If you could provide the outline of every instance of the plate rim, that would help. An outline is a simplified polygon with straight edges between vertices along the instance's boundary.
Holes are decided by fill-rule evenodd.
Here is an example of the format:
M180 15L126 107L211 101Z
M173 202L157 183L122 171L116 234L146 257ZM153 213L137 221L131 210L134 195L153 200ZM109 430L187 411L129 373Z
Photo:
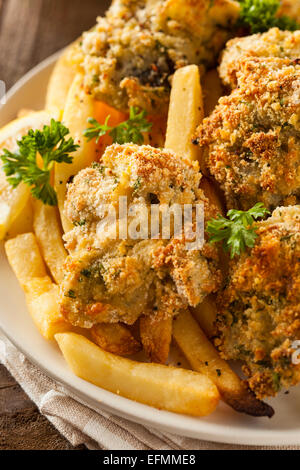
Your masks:
M136 423L163 431L191 438L218 443L254 446L271 446L300 445L300 425L298 430L279 431L263 430L256 430L248 428L242 429L230 428L230 421L224 424L201 422L201 418L197 419L157 409L128 399L91 384L75 376L71 383L65 380L63 376L50 369L40 361L38 357L25 348L5 327L0 317L0 328L11 343L45 374L60 384L82 402L96 411L108 411ZM6 103L0 107L0 113L10 104L10 100L28 84L32 78L36 78L48 67L53 67L63 50L62 49L46 59L29 71L9 89L6 95ZM99 393L98 399L91 391L94 387Z

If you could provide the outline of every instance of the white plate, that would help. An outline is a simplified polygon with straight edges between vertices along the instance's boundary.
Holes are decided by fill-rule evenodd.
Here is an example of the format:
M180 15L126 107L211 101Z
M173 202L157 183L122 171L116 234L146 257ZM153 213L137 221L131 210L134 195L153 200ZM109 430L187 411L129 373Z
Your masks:
M70 372L54 342L46 342L37 331L27 312L23 294L5 258L3 247L0 247L0 327L15 345L35 364L49 376L61 383L80 399L89 404L94 408L111 412L133 421L165 431L190 437L219 442L250 445L300 445L300 387L291 390L289 395L281 395L275 399L270 401L276 412L275 417L271 419L265 418L253 418L238 414L225 405L220 403L218 410L208 418L198 419L158 410L126 399L101 389L78 378ZM0 127L15 117L20 108L42 109L47 83L54 64L58 56L51 57L30 72L8 93L7 102L0 110Z

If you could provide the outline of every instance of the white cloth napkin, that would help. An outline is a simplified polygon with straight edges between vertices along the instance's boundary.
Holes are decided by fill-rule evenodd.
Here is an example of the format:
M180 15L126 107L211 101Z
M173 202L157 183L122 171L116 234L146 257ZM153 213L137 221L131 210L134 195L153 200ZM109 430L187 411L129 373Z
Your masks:
M90 449L96 450L100 449L107 450L206 450L253 449L255 447L239 446L213 443L160 432L126 420L105 412L96 411L68 392L62 387L46 376L9 342L7 338L0 332L0 360L40 410L58 430L62 435L66 437L73 446L84 444ZM295 447L286 448L282 449L291 450L300 449Z

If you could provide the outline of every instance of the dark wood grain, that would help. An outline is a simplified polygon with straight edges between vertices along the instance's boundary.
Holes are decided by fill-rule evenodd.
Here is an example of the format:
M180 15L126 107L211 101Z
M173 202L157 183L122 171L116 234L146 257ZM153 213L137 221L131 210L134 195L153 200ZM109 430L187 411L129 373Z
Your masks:
M0 79L5 81L8 89L25 73L34 66L47 57L76 39L82 32L93 26L97 16L103 14L110 2L110 0L0 0Z
M95 22L97 16L103 14L110 2L109 0L0 0L0 80L4 81L8 89L29 70L47 57L76 39L83 31L89 29ZM64 450L73 449L71 445L59 434L46 418L40 415L36 407L9 374L4 367L0 365L0 450L7 449L59 449Z
M21 388L10 375L4 367L0 364L0 450L85 450L84 446L73 448L71 444L59 434L46 418L41 415L35 405L27 396Z

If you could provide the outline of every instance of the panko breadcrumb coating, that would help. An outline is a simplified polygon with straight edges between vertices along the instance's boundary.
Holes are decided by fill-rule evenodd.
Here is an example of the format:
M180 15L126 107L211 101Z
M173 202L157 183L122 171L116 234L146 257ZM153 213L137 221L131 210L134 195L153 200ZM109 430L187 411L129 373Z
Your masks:
M287 388L300 382L300 365L293 364L292 355L299 348L292 346L295 341L300 340L300 206L277 208L269 219L258 224L258 237L254 248L246 252L237 260L232 261L228 283L224 291L219 294L219 311L218 324L220 335L217 344L224 358L230 360L243 360L246 364L244 371L249 378L249 386L259 398L275 395L281 388Z
M130 106L138 106L154 114L167 113L170 90L170 78L177 68L190 64L195 64L208 67L214 64L220 51L231 35L230 29L239 16L239 3L229 0L115 0L104 18L99 18L96 27L83 35L81 46L82 61L85 77L85 85L88 92L93 94L98 100L106 102L116 108L126 112Z
M224 190L228 207L247 210L260 201L270 210L282 205L291 205L299 203L300 193L300 67L298 59L293 60L274 58L246 58L238 63L238 87L228 96L221 98L218 105L210 117L206 118L197 131L197 142L203 147L208 168Z
M219 70L220 76L224 84L230 86L233 90L237 85L237 75L240 65L240 58L255 57L263 58L272 57L295 59L300 58L300 31L291 32L289 31L282 31L277 28L271 28L268 32L261 34L261 33L241 38L236 38L229 41L222 55L221 62Z
M166 318L175 315L182 309L190 305L198 305L209 292L216 291L220 284L220 274L218 270L218 257L216 248L205 242L201 250L186 250L185 240L176 239L171 235L171 239L132 239L125 234L124 239L112 239L114 223L104 226L100 224L104 214L101 210L102 204L111 204L116 208L120 196L128 196L128 206L135 204L148 215L151 204L204 204L206 218L216 215L216 209L209 206L208 202L199 186L201 176L197 163L180 158L170 151L160 150L147 146L127 145L108 146L101 163L81 171L69 186L65 208L67 217L74 223L74 229L65 236L71 255L67 260L65 268L66 274L61 287L61 310L65 317L73 324L88 328L99 322L123 322L132 325L140 315L162 315ZM137 223L136 215L128 215L128 224Z

